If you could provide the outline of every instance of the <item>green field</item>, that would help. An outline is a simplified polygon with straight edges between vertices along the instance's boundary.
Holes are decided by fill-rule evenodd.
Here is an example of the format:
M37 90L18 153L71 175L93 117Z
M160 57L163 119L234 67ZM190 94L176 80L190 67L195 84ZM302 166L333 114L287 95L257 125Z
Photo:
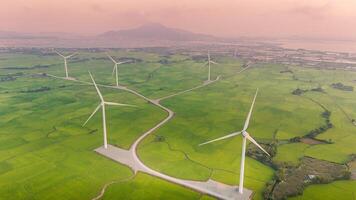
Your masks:
M164 100L162 104L175 112L174 118L143 141L139 147L139 156L148 166L171 176L194 180L206 180L210 178L228 184L238 184L241 144L241 136L199 147L200 143L241 129L251 103L255 90L260 88L250 125L249 132L256 140L262 142L279 141L273 162L298 164L301 157L306 156L338 163L346 163L350 155L356 153L356 128L349 119L356 119L356 92L341 91L331 87L332 83L341 82L346 85L356 87L356 73L339 70L321 70L289 66L293 73L281 73L285 66L274 64L258 64L239 74L243 61L221 55L212 55L221 64L212 67L212 79L221 74L221 80L206 87ZM96 114L86 126L81 126L100 101L93 87L86 84L37 75L43 73L64 77L63 62L59 55L32 53L0 53L0 160L0 199L90 199L98 195L104 184L113 181L119 182L108 187L103 199L172 199L211 199L190 190L144 174L139 174L128 180L134 174L129 168L98 155L93 150L102 145L101 114ZM119 66L120 83L153 99L162 97L197 86L207 79L207 68L202 67L204 60L193 60L190 56L179 54L168 55L142 49L133 51L116 50L109 53L116 57L136 58L136 62ZM166 117L166 112L132 94L118 89L100 88L107 101L132 104L138 108L120 107L107 107L107 118L109 143L127 149L142 134ZM111 75L113 64L102 52L90 53L84 50L68 63L70 76L82 81L90 81L88 70L92 72L97 82L101 84L113 85L116 79ZM307 187L303 195L291 199L334 199L341 196L345 199L355 198L355 181L344 180L322 185L312 185ZM245 187L254 191L254 199L262 199L266 183L273 179L275 169L247 156ZM325 121L321 114L325 108L331 112L330 120L334 127L316 137L332 143L312 145L301 143L288 143L289 139L306 135L310 131L323 125ZM309 91L300 96L291 94L297 88L309 90L320 86L325 92Z
M183 199L199 199L201 194L191 191L187 190L181 187L177 187L173 184L151 176L144 174L139 173L136 177L129 181L121 182L114 185L108 189L103 198L104 199L143 199L147 200L154 199L170 199L174 200Z

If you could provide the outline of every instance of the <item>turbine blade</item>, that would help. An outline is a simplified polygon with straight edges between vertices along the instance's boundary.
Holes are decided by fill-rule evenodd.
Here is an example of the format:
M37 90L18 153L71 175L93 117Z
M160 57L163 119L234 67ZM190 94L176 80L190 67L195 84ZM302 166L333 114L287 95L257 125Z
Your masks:
M113 56L110 56L107 52L106 54L110 59L111 61L112 59L112 63L113 61L116 65L117 62L111 57Z
M208 61L204 63L201 67L206 67L209 63L209 61Z
M132 61L128 60L126 61L119 62L117 63L118 65L128 63Z
M66 57L57 51L55 49L54 52L58 54L60 56L64 58Z
M100 91L95 82L94 78L93 78L91 73L89 71L89 74L93 83L98 94L102 102L104 102L103 96L102 95Z
M209 61L214 64L220 64L218 63L213 61Z
M217 141L225 139L232 137L233 137L240 134L242 132L236 132L229 134L225 136L212 140L208 141L204 143L199 144L199 146L200 146L211 143Z
M93 117L96 112L100 109L101 105L100 103L93 112L85 122L82 126L84 127L89 120Z
M136 107L138 106L127 104L118 103L112 102L103 102L107 105L110 105L121 106Z
M254 144L265 153L269 156L271 155L259 145L247 132L246 133L245 137L251 142Z
M116 63L113 68L112 75L113 77L116 69Z
M69 58L77 54L77 52L74 53L70 55L66 56L66 58Z
M243 130L246 130L248 127L252 112L256 98L258 93L258 89L257 89L252 103L250 109L249 113L248 114L247 118L245 122Z

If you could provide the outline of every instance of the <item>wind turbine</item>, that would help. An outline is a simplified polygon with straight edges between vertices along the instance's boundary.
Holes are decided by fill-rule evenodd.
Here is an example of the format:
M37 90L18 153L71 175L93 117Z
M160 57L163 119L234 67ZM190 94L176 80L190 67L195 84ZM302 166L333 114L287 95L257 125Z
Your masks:
M64 63L65 73L67 79L69 78L68 73L67 63L67 59L77 54L78 53L75 53L65 56L57 51L55 50L54 50L56 53L64 59Z
M207 144L221 140L237 136L237 135L242 134L243 138L242 145L242 150L241 161L240 172L239 191L240 194L244 193L243 192L244 172L245 159L246 143L246 139L253 143L254 144L265 153L269 156L271 155L259 145L250 135L247 131L252 112L256 98L258 93L258 89L257 89L251 106L250 110L248 114L243 128L241 131L235 132L219 138L200 144L199 145L199 146Z
M208 65L208 81L211 81L211 64L219 64L211 60L210 53L210 51L208 51L208 61L204 64L207 65Z
M118 79L118 65L119 65L130 62L131 61L126 61L118 62L111 57L113 56L110 56L107 52L106 54L111 60L114 64L114 66L112 74L113 75L115 71L116 80L116 84L117 88L119 86Z
M107 138L106 121L105 106L108 105L124 106L128 106L135 107L131 105L118 103L110 102L105 101L102 95L93 78L91 73L89 71L89 74L93 83L94 86L101 101L98 106L97 106L93 112L85 122L82 126L84 127L86 124L94 115L101 107L102 111L102 118L103 128L104 144L104 148L107 149Z

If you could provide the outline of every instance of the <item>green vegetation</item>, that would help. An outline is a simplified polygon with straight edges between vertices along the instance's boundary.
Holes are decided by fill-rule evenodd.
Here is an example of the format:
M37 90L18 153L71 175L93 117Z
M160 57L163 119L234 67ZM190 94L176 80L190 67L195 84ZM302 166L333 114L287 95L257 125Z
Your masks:
M302 143L297 142L299 143L284 144L279 146L277 155L273 158L273 161L276 163L286 163L289 165L297 165L300 161L300 157L301 159L304 155L304 151L309 147L309 145Z
M353 91L353 87L351 86L347 86L339 82L340 83L335 83L331 84L331 88L332 86L333 88L345 91Z
M274 199L278 200L285 199L288 197L302 194L304 189L307 185L314 184L324 184L329 183L335 180L346 179L350 178L350 173L345 165L338 164L311 158L307 157L304 157L301 162L300 166L294 167L288 166L279 168L278 172L275 177L275 181L271 182L268 186L265 192L265 199Z
M178 187L171 183L165 181L142 173L138 173L133 179L127 181L119 182L113 185L108 189L103 198L104 200L119 199L135 200L137 199L144 200L161 199L180 200L178 199L196 200L200 198L200 195L195 192L187 190L182 187Z
M350 155L356 153L356 126L352 123L356 116L356 92L336 89L331 84L339 82L354 87L356 72L321 70L289 66L288 70L277 64L255 64L241 74L237 74L243 67L244 62L230 57L211 55L221 64L212 67L213 80L221 74L221 80L206 87L164 100L162 104L175 112L174 118L143 141L139 146L139 155L147 165L166 174L176 177L195 180L206 180L210 178L227 184L236 185L238 181L240 161L241 136L200 147L200 143L241 129L256 88L260 91L257 98L249 133L273 152L274 157L270 159L262 156L249 144L250 153L246 160L246 187L254 191L254 199L262 199L268 182L273 180L280 166L300 166L306 155L318 161L322 160L342 164L348 161ZM140 174L127 181L133 174L129 168L102 157L92 150L102 145L102 132L100 111L84 128L82 124L100 102L93 87L81 83L52 78L44 74L63 76L63 60L54 54L32 51L24 53L0 53L0 199L90 199L98 195L103 185L112 181L119 182L108 187L103 199L199 199L211 199L190 190L144 174ZM197 86L207 79L207 68L202 67L207 56L172 53L167 53L165 49L139 49L130 51L119 50L110 52L116 58L136 60L119 66L119 82L153 99L162 97ZM100 88L107 101L134 104L139 108L107 107L109 143L127 149L143 133L166 117L165 112L142 99L121 90ZM115 78L111 76L113 64L102 51L90 53L81 50L79 55L68 61L69 75L81 81L89 81L88 70L92 72L98 83L114 85ZM336 197L354 197L355 181L345 180L321 185L310 185L298 199L332 199ZM313 141L302 140L307 137ZM319 198L316 193L324 195Z
M326 200L346 200L355 199L356 197L356 181L337 181L328 184L324 184L312 185L306 188L302 196L298 196L293 198L290 199L292 200L317 200L321 199Z

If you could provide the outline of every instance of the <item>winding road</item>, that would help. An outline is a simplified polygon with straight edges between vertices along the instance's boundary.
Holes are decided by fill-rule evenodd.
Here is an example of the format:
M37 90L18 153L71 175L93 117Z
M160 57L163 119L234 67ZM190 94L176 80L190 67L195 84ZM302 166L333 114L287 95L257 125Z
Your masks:
M246 200L251 198L253 191L245 189L243 194L238 193L236 186L232 186L217 182L210 179L207 182L186 180L173 177L167 175L157 171L144 164L140 159L137 153L138 145L150 134L159 128L173 118L175 113L168 108L160 104L160 101L166 99L198 89L207 86L220 80L221 76L218 76L214 81L207 81L200 85L192 88L157 99L153 100L135 91L124 86L115 86L96 84L101 87L103 87L124 90L144 99L168 113L168 116L138 138L131 146L129 150L122 149L109 145L107 149L100 147L94 151L111 159L126 165L135 171L135 175L139 171L155 176L168 181L197 191L206 194L222 199L237 199ZM61 77L49 74L45 74L49 77L83 83L83 84L92 85L91 82L82 81L70 78ZM112 182L105 185L98 196L92 199L100 199L103 195L107 186L113 183ZM241 73L251 66L249 65L238 72L237 74Z

